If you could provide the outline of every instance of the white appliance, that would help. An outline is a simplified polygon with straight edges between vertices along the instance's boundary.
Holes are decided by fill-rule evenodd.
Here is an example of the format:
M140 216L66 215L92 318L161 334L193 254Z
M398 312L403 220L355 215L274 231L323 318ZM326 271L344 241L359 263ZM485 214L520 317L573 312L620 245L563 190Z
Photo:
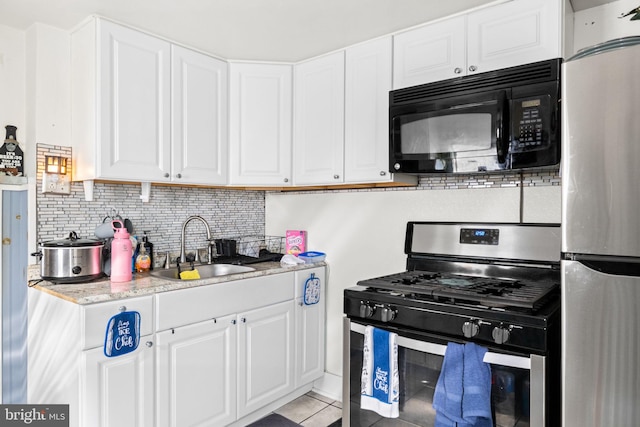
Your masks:
M562 83L563 122L562 161L562 329L563 427L602 427L639 425L640 416L640 133L640 37L631 37L608 42L585 50L563 64Z

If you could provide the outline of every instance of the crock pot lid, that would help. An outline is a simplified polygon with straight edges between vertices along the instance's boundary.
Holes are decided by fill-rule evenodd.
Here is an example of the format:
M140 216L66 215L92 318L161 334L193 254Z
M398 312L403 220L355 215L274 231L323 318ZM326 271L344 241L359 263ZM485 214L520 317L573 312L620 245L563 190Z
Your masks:
M76 232L71 232L67 238L58 240L43 242L41 246L44 247L82 247L99 246L103 246L104 243L102 241L95 239L82 239L78 237Z

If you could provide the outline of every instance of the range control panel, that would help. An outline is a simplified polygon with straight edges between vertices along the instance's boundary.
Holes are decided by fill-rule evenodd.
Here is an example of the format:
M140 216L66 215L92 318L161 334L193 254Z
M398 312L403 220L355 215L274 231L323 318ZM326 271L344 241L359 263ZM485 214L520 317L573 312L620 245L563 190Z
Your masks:
M465 244L497 245L499 244L499 229L489 228L462 228L460 231L460 244Z

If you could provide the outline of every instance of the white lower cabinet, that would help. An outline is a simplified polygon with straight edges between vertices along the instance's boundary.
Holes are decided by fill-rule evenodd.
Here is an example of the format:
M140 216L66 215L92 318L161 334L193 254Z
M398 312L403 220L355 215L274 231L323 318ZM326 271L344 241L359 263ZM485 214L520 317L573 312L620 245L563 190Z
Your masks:
M236 317L231 315L157 333L158 386L157 425L174 427L191 426L218 426L227 425L236 419L236 345L237 329L235 325Z
M103 427L118 427L123 426L154 427L154 359L153 336L141 337L141 343L135 351L122 356L111 358L105 356L102 347L96 348L82 352L82 371L85 378L81 381L82 389L80 394L82 426Z
M154 295L83 305L76 304L37 289L29 288L29 332L28 401L32 404L69 404L70 427L172 427L245 425L310 390L313 382L324 373L324 291L318 304L302 307L302 287L311 273L320 279L324 289L325 268L319 267L158 293ZM130 353L112 357L104 355L105 329L112 316L123 311L137 311L140 315L140 339L138 347Z
M296 311L295 315L296 331L296 371L295 375L296 387L313 381L321 377L324 373L325 361L325 310L326 304L325 299L326 293L325 270L323 267L295 272L296 294ZM304 304L304 292L306 281L315 279L319 280L321 292L319 301L314 304Z
M293 368L294 350L294 332L293 328L294 310L293 301L287 301L275 305L269 306L239 314L238 371L238 418L243 417L294 390Z

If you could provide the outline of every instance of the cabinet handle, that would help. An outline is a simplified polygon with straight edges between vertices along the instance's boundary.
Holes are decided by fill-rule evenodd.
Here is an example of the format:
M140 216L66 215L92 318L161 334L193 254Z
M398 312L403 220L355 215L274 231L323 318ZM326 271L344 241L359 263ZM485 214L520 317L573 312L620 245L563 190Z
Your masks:
M301 302L299 302L298 305L302 307L304 304Z
M165 178L169 178L170 176L170 174L169 173L165 173L164 176Z
M456 74L460 74L462 73L462 69L460 67L456 67L454 70L455 75Z
M472 64L469 68L470 73L471 72L475 72L477 69L477 67L473 65Z
M380 176L385 176L386 175L386 171L380 171Z
M232 319L231 322L231 324L235 325L237 323L235 319Z
M284 182L287 183L289 182L289 179L288 178L284 178Z
M120 311L118 312L125 312L126 310L126 306L120 306L118 310Z
M153 342L149 341L147 341L146 344L146 346L150 348L151 347L153 346Z
M182 176L179 172L177 175L176 173L176 178L180 179L181 177L182 179Z
M212 319L214 324L217 323L217 319L215 318Z
M336 174L332 177L335 179L340 179L340 175Z
M246 323L246 318L242 317L244 318L241 318L242 323Z

